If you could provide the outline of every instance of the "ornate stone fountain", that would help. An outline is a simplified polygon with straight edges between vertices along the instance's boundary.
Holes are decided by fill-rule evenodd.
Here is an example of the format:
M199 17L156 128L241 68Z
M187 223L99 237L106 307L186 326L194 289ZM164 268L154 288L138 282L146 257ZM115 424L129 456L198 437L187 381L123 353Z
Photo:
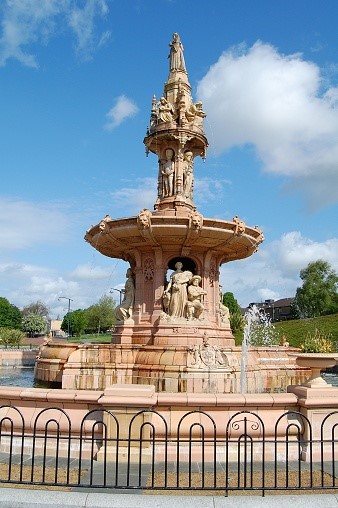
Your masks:
M62 366L62 388L102 388L115 383L154 384L157 391L186 392L235 392L239 390L240 366L240 348L236 348L230 326L228 309L222 304L219 280L219 271L222 264L251 256L263 240L262 231L256 227L249 227L236 216L231 221L204 217L197 209L193 202L194 162L197 157L205 159L208 142L203 129L203 121L206 116L201 102L193 102L180 36L176 32L170 45L170 66L168 80L165 84L163 94L158 101L154 95L152 102L149 128L144 139L147 153L155 154L158 159L158 192L153 211L142 209L137 216L114 220L108 215L95 226L88 230L85 236L86 241L105 256L122 259L129 263L123 301L116 309L116 325L113 332L111 345L79 345ZM267 388L271 362L265 365L260 353L252 352L248 362L248 370L252 375L252 389L257 390L254 372L259 372L263 389ZM278 369L296 369L294 360L290 360L284 347L276 353ZM36 377L46 379L42 364L52 353L53 345L49 345L40 355L40 369L37 363Z

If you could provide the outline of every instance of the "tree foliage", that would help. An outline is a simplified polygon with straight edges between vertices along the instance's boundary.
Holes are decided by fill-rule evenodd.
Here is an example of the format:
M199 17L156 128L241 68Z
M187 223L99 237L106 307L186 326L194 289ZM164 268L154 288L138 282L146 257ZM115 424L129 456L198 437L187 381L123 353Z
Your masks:
M230 325L233 333L242 332L244 328L244 324L243 317L241 313L241 309L239 305L232 292L226 292L223 296L223 304L229 309L230 315Z
M87 325L86 329L91 332L95 332L98 333L108 331L106 330L111 329L115 322L115 301L112 297L104 295L106 296L102 296L98 302L90 307L86 311L87 321Z
M78 337L82 335L86 329L87 323L86 311L82 309L78 309L66 314L63 320L61 325L61 329L65 332L70 334L71 336L75 335Z
M72 335L81 336L84 332L97 333L105 332L113 327L115 320L115 300L110 296L101 296L100 301L86 309L78 309L66 314L63 319L61 326L61 330Z
M230 314L233 314L241 311L241 309L239 305L232 292L225 292L223 296L223 304L229 308Z
M45 318L41 316L33 314L27 314L29 315L25 315L22 319L22 327L25 332L31 337L33 337L37 335L42 335L46 333L47 327L47 323Z
M22 311L22 315L24 316L31 315L35 315L47 318L49 314L49 310L47 306L42 302L38 300L38 301L32 303L24 307Z
M323 260L319 260L309 263L308 266L300 271L300 277L303 281L303 285L297 288L293 308L298 317L305 318L317 317L324 314L330 314L338 312L338 276L329 263Z
M6 327L16 329L21 329L21 320L22 318L20 310L16 306L12 304L4 297L0 297L0 327Z

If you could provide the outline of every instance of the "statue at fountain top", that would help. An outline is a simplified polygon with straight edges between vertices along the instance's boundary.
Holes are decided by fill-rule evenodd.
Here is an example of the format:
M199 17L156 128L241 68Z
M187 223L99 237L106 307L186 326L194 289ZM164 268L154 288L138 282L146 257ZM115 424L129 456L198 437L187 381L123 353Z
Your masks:
M169 43L170 48L170 52L169 56L170 62L170 71L182 71L186 73L186 69L183 52L184 50L183 46L180 40L180 36L175 32L173 35L173 40Z

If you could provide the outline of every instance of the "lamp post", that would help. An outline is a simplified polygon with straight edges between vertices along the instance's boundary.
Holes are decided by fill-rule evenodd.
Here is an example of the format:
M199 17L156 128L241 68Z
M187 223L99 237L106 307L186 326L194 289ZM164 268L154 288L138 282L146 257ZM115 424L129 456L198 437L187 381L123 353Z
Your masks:
M58 301L62 300L60 299L64 299L68 300L68 331L68 339L70 336L70 302L73 301L71 298L60 296L59 298L58 296Z
M125 292L125 290L123 289L111 288L112 289L108 292L113 293L113 291L115 291L119 292L120 296L119 295L120 302L119 302L121 306L122 300L122 296Z

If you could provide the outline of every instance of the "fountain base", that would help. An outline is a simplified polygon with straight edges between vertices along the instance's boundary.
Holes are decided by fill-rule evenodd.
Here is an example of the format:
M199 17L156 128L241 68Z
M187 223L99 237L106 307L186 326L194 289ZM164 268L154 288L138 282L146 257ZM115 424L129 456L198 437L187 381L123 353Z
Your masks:
M46 382L58 380L64 389L101 390L115 384L154 385L157 392L184 393L240 393L241 361L241 347L219 347L217 343L202 342L196 346L196 337L194 345L160 345L110 344L72 344L69 350L68 358L57 364L55 362L55 351L61 346L54 342L45 345L36 361L35 379ZM299 367L296 363L295 349L282 347L250 348L247 364L247 393L284 392L289 384L302 384L309 376L309 369Z

